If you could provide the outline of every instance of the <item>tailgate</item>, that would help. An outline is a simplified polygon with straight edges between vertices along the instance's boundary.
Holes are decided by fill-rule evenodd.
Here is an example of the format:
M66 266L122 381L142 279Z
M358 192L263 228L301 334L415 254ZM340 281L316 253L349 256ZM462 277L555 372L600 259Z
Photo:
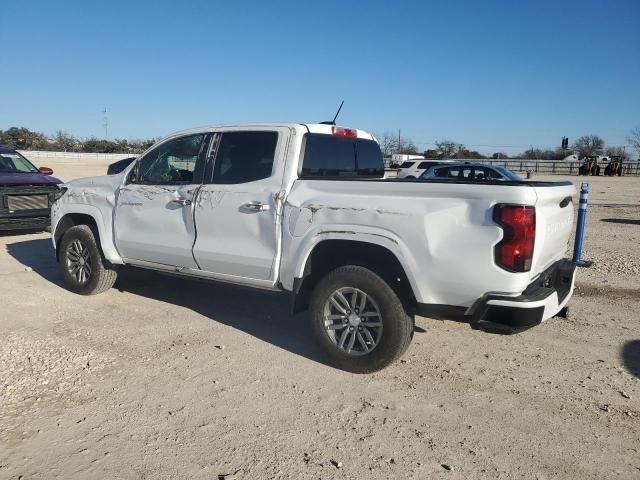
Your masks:
M537 196L536 205L536 235L531 273L535 276L544 270L555 261L566 256L569 238L572 234L574 211L572 198L576 192L575 186L571 185L535 186Z

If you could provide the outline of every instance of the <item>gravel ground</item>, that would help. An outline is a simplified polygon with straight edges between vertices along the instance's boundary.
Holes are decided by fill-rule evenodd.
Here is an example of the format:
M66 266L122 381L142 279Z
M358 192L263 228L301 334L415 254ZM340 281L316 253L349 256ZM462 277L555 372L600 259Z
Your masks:
M473 330L465 323L418 318L414 342L402 361L375 375L357 376L325 366L311 339L305 315L289 316L287 297L208 283L177 279L143 271L127 271L112 290L96 297L79 297L63 289L47 233L0 236L0 290L2 294L0 328L0 478L130 479L151 478L235 479L426 478L468 479L473 478L640 478L640 178L599 178L589 178L592 192L585 251L593 266L580 272L568 319L556 318L524 333L504 337ZM64 178L71 178L79 166L51 165ZM97 174L104 169L94 166L82 174Z

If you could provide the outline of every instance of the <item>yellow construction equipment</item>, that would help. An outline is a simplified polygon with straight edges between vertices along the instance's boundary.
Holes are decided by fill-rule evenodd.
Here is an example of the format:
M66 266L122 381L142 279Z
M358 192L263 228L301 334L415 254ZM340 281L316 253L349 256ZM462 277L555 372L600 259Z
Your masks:
M624 170L623 157L615 156L610 157L610 161L606 167L605 166L604 175L613 176L617 175L622 177Z
M582 166L579 167L578 174L581 175L587 175L600 176L600 167L597 161L598 157L584 157Z

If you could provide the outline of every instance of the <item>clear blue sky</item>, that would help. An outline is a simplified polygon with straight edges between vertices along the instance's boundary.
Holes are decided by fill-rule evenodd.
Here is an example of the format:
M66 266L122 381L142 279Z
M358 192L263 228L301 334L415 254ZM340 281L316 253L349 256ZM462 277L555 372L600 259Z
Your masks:
M78 136L103 136L101 108L107 107L110 139L151 137L194 126L232 122L287 121L313 122L330 119L342 98L346 103L338 123L377 132L401 130L422 148L443 137L477 147L482 153L522 151L526 146L556 147L564 135L600 134L609 144L623 144L630 129L640 126L640 0L526 1L316 1L312 2L244 1L2 1L0 39L3 66L0 78L0 128L23 126L51 134L60 129Z

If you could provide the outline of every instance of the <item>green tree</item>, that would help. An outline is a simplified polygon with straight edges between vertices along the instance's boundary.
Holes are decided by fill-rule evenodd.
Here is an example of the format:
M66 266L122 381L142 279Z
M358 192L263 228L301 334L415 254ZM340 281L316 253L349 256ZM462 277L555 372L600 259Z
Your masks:
M455 154L455 159L482 159L486 157L477 151L467 149L464 145L459 145L457 150Z
M49 142L43 133L35 132L23 127L12 127L4 131L0 131L0 144L2 144L17 149L44 150L49 146Z
M428 149L423 152L423 156L428 159L436 159L440 158L440 154L437 150L433 149Z
M108 140L98 139L95 137L91 137L84 141L82 147L82 151L90 153L119 153L118 151L117 144Z
M448 140L435 141L435 149L438 153L438 158L445 159L454 158L457 151L459 151L462 146L453 141Z

